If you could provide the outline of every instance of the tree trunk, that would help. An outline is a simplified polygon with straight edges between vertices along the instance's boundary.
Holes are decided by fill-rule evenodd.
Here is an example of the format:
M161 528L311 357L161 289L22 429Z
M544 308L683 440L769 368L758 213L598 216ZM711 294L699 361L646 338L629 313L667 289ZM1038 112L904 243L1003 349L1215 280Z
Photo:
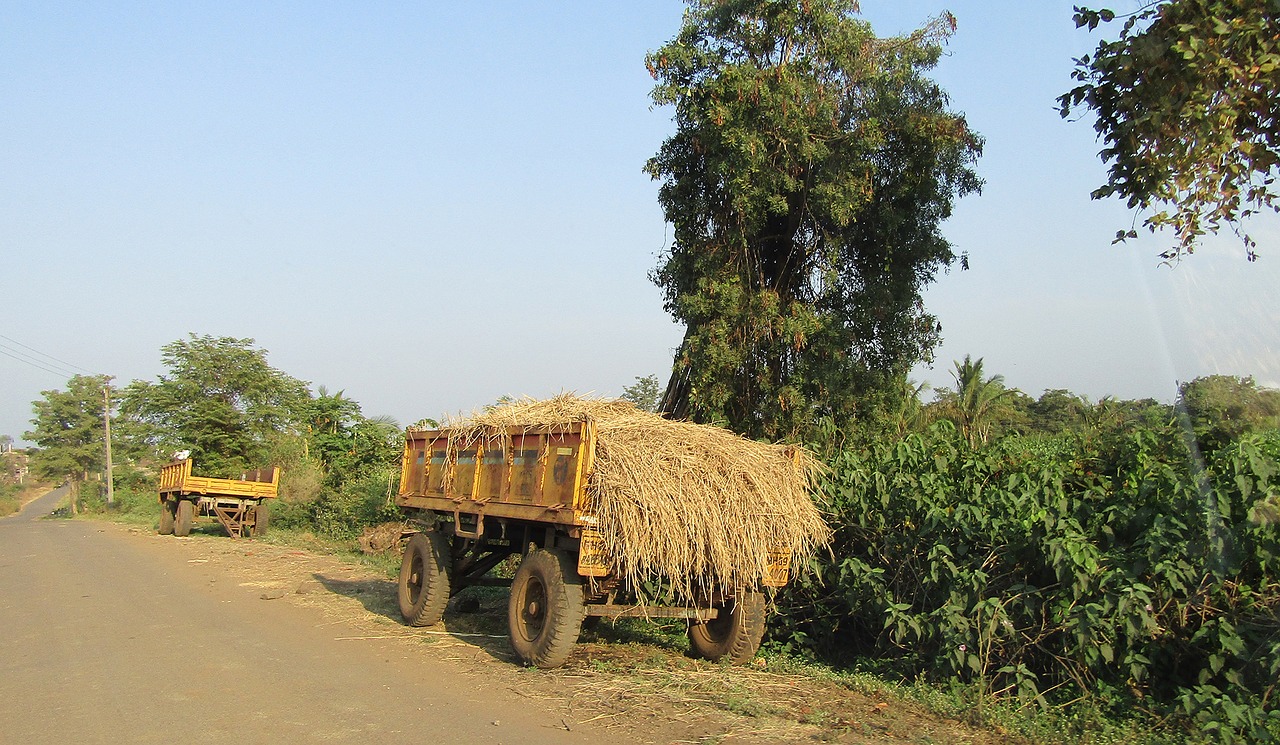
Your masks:
M690 378L691 372L688 362L679 362L680 356L690 333L686 330L685 337L676 353L677 362L673 366L673 370L666 388L658 404L657 413L668 419L679 420L688 420L691 388Z

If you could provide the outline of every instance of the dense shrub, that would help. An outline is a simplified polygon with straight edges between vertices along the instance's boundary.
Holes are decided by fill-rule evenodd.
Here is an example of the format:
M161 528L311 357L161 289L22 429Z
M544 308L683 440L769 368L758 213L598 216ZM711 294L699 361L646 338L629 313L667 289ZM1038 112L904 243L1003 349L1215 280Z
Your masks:
M158 494L153 483L142 478L139 485L131 482L123 485L116 480L113 496L114 504L107 506L105 484L101 482L82 482L79 486L79 509L89 513L105 513L110 512L122 515L132 515L142 519L159 517L160 509Z
M1083 443L1058 437L1008 437L981 451L970 448L947 421L922 433L846 447L829 457L830 471L823 488L836 536L831 556L779 597L782 621L774 625L775 645L837 662L872 656L907 677L924 675L967 678L995 695L1016 695L1042 704L1086 695L1105 702L1144 702L1198 724L1197 729L1221 741L1252 741L1280 734L1280 713L1273 690L1280 670L1280 534L1274 522L1280 484L1280 432L1245 435L1201 462L1184 431L1175 426L1140 427Z
M20 486L15 483L6 483L0 482L0 518L18 511L20 507L19 496Z
M311 526L319 532L337 538L350 538L359 534L364 526L400 519L400 513L392 498L396 484L394 480L398 475L398 469L384 468L369 468L354 478L345 482L337 489L325 490L311 506L309 518Z

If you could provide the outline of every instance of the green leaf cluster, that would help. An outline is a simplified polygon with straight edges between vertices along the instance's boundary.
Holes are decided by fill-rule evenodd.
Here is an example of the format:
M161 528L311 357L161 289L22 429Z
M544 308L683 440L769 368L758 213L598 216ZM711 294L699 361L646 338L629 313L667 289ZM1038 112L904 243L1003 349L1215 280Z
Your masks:
M133 424L138 438L150 449L152 463L166 460L172 451L189 450L202 475L230 477L268 464L282 467L278 524L311 529L340 537L349 537L371 521L387 518L389 486L403 446L399 424L385 417L364 417L359 404L339 391L331 393L322 386L313 394L307 384L267 364L267 351L256 347L252 339L190 335L161 348L166 371L155 381L134 381L125 390L122 424Z
M955 21L946 15L906 38L878 39L856 13L853 0L691 0L680 34L647 57L655 104L673 106L677 129L645 167L660 185L659 199L675 237L652 277L664 290L666 310L687 326L661 408L676 416L722 423L751 436L779 438L801 433L822 415L845 419L898 389L898 380L937 343L938 325L920 301L922 288L957 258L937 227L950 214L953 199L981 187L972 169L982 141L948 105L946 93L924 75L936 62Z
M1105 145L1099 156L1110 165L1108 182L1093 192L1093 198L1119 196L1132 208L1150 212L1144 222L1151 231L1170 227L1175 243L1160 256L1170 262L1192 253L1203 234L1216 233L1225 225L1240 234L1250 259L1256 259L1256 242L1238 229L1241 222L1259 211L1277 211L1275 180L1280 156L1280 0L1171 0L1150 4L1126 19L1117 40L1102 40L1093 55L1078 58L1073 76L1081 84L1058 99L1064 117L1084 106L1096 114L1095 128ZM1093 29L1116 18L1111 11L1076 8L1075 24ZM1117 232L1117 241L1137 235L1132 230Z
M206 475L231 477L265 464L273 440L280 434L298 434L300 409L309 396L306 384L268 365L265 350L254 348L254 340L194 334L161 347L161 357L167 369L156 381L134 381L124 390L123 412L148 427L147 440L159 454L187 449Z
M1247 433L1200 459L1181 421L1171 416L1162 425L1123 425L1096 439L1013 435L976 450L950 421L940 421L921 433L860 442L832 454L822 491L836 535L832 554L778 596L783 620L773 626L777 644L836 662L873 657L908 678L924 675L978 682L991 696L1020 697L1029 705L1053 705L1084 697L1110 705L1137 705L1172 716L1190 731L1224 742L1260 742L1280 735L1280 710L1275 697L1280 661L1280 430Z
M321 385L316 395L303 402L300 407L301 418L306 431L306 452L318 461L326 473L326 483L336 487L350 475L397 462L403 447L402 433L397 422L385 417L368 418L364 416L358 403L344 396L343 390L331 394Z
M656 412L660 403L662 392L658 378L654 374L635 378L635 383L624 388L621 398L634 404L643 411Z
M1261 388L1252 377L1239 377L1223 375L1210 375L1179 385L1178 406L1188 419L1188 424L1200 448L1212 453L1230 444L1249 431L1280 427L1280 391Z
M23 436L38 446L30 458L30 468L40 477L52 480L71 479L84 480L89 473L100 473L105 467L104 417L106 401L104 394L112 378L104 375L77 375L69 379L65 390L42 390L42 399L33 402L33 429Z

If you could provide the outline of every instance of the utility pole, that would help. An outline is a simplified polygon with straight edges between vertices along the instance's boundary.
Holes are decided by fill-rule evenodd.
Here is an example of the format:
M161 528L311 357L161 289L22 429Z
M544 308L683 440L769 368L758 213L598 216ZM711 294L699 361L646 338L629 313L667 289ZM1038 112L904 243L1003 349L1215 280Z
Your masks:
M108 505L114 505L113 479L112 472L113 472L110 423L111 421L109 391L109 384L104 384L103 392L104 396L105 453L106 467L106 501Z

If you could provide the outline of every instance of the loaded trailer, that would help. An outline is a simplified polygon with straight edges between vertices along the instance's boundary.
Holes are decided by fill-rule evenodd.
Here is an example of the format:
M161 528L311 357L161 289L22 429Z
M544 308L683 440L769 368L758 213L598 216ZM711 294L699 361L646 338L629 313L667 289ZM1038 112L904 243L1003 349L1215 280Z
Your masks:
M546 668L561 666L572 650L585 618L685 618L692 655L711 660L749 661L757 651L765 629L766 591L787 584L794 545L769 546L767 568L752 578L726 583L690 582L682 596L666 595L666 605L641 599L628 557L618 557L601 504L595 473L601 451L596 421L587 416L581 421L488 428L484 437L467 436L455 428L407 431L397 502L409 526L397 594L405 622L418 627L439 623L451 595L474 585L511 585L507 618L512 648L524 663ZM511 580L491 576L489 572L513 554L521 557Z
M162 505L158 533L182 536L189 535L196 516L211 516L217 519L231 537L238 538L247 535L260 536L266 533L269 521L269 509L267 500L277 497L280 470L274 466L243 473L240 479L230 479L196 476L192 475L193 461L187 457L170 463L162 467L159 482L159 499Z

